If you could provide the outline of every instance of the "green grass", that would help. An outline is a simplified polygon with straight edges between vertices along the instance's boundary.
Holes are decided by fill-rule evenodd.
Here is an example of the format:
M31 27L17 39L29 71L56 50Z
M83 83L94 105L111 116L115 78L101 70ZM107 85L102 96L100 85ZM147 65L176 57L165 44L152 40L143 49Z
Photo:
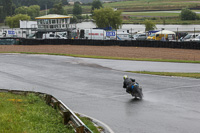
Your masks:
M90 118L86 117L82 117L78 114L76 114L81 120L86 126L87 124L87 127L91 130L92 130L93 133L100 133L98 130L99 129L100 130L103 128L101 127L97 127L93 125L95 124L91 123L92 120ZM98 129L97 129L97 128L98 128Z
M136 24L143 24L145 19L149 19L150 20L156 24L199 24L200 22L200 20L184 20L184 21L180 19L179 15L181 14L179 13L175 13L160 11L156 11L158 12L123 12L122 15L124 15L128 16L128 19L124 19L123 22L123 23ZM199 10L192 10L197 12Z
M133 58L117 57L101 56L88 55L84 55L70 54L54 53L46 53L30 52L0 52L1 53L14 53L29 54L37 54L52 55L67 56L75 57L88 58L102 59L106 59L121 60L126 60L141 61L146 61L161 62L170 62L185 63L200 63L200 61L192 60L182 60L166 59L157 59L141 58Z
M123 24L143 24L145 19L151 19L153 23L158 24L199 24L200 20L184 21L180 20L179 15L179 13L166 13L162 12L154 13L148 11L161 11L166 10L164 11L176 10L180 10L183 8L194 8L200 6L200 0L196 0L196 2L191 2L187 0L167 0L169 1L163 0L131 0L129 1L124 1L108 3L103 3L103 7L108 7L117 8L118 10L122 10L124 15L129 15L129 19L125 19L123 20ZM81 5L83 14L90 14L91 12L91 5ZM73 6L74 5L68 5L64 6L64 8L67 12L68 14L72 14ZM44 10L40 12L41 15L45 15L45 11Z
M86 55L81 55L71 54L67 54L51 53L45 53L29 52L11 52L14 53L31 54L40 54L53 55L68 56L75 57L88 58L103 59L107 59L122 60L127 60L142 61L147 61L162 62L170 62L185 63L200 63L200 61L184 60L178 60L162 59L153 59L137 58L131 58L115 57L100 56ZM11 53L9 52L4 52L7 53Z
M123 24L144 24L144 21L147 19L152 21L153 23L158 24L179 24L184 25L195 24L199 24L200 22L200 20L188 20L184 21L180 20L177 16L177 18L171 17L158 17L160 18L154 17L129 17L131 18L127 20L123 20Z
M91 7L93 6L89 5L81 5L82 9L82 13L84 14L89 13L91 13ZM73 5L66 5L65 7L64 5L64 10L66 10L68 14L72 14L73 10Z
M119 2L107 3L103 4L104 7L112 7L120 9L124 11L138 11L155 10L164 10L181 9L187 7L192 8L196 7L200 5L199 0L195 0L199 2L190 2L186 0L167 0L169 1L163 0L135 0L133 1L123 1Z
M87 14L91 12L91 6L89 5L81 5L82 9L82 13L85 14ZM64 10L68 11L67 12L67 14L72 14L73 12L73 5L65 5L64 8ZM40 16L46 15L46 10L40 10ZM49 12L49 9L47 9L47 12Z
M129 72L135 73L148 74L155 75L170 76L185 77L196 78L200 79L200 73L187 73L173 72L157 72L143 71L126 71Z
M0 126L0 132L3 133L56 133L71 133L75 132L71 129L73 128L68 127L62 123L62 118L60 114L55 110L51 107L47 105L46 104L42 99L37 96L33 94L29 94L28 96L9 94L11 93L0 93Z
M116 8L125 12L136 11L146 11L153 10L151 11L158 10L170 10L186 8L186 7L190 8L194 8L198 6L200 6L199 0L195 0L198 2L188 2L188 0L167 0L169 1L163 0L136 0L132 1L133 0L129 1L124 1L108 3L103 3L103 7L109 7ZM81 5L83 14L86 13L90 13L91 9L91 5ZM67 5L63 7L69 14L72 13L73 7L73 5Z
M74 131L72 127L68 125L64 125L62 116L58 113L58 111L47 105L43 99L36 95L32 93L27 95L27 96L23 95L19 95L8 93L2 93L0 91L0 126L0 133L74 133ZM92 120L86 117L83 117L79 116L79 117L83 122L91 131L95 133L99 133L97 127L93 124Z
M153 17L178 17L180 13L175 13L161 12L123 12L122 15L128 15L137 16L146 17L144 16Z

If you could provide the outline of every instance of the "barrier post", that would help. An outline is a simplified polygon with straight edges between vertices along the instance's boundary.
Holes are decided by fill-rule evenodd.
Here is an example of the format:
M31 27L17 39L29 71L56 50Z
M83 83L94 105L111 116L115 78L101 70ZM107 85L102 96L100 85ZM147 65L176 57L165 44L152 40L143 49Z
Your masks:
M76 133L84 133L84 126L80 126L76 128Z
M47 94L46 93L45 99L47 104L50 105L51 99L52 96Z
M63 113L64 123L65 125L68 124L68 123L70 119L70 115L71 115L70 111L66 110L65 110L61 113Z

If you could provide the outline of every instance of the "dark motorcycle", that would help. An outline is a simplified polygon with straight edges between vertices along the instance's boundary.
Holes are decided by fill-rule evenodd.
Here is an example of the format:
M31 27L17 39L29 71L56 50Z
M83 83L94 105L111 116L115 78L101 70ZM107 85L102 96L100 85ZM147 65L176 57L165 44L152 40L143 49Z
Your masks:
M137 98L142 99L143 99L143 96L142 89L136 81L132 86L132 89L134 89L128 92L130 94L137 99Z

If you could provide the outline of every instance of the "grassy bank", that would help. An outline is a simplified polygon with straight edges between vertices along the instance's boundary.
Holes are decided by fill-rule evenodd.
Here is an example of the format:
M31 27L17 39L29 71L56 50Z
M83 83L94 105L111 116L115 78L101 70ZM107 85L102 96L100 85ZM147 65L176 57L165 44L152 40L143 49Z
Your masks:
M68 56L74 57L89 58L102 59L106 59L121 60L126 60L141 61L147 61L162 62L170 62L185 63L200 63L200 61L183 60L178 60L162 59L153 59L137 58L132 58L116 57L100 56L88 55L84 55L68 54L52 53L45 53L29 52L11 52L14 53L29 54L42 54L53 55Z
M27 95L29 96L16 95L8 93L0 93L0 113L0 132L25 132L29 133L32 132L36 133L47 132L66 132L73 133L73 132L72 128L68 127L67 127L63 124L62 123L62 118L60 114L49 106L41 99L33 94Z
M93 123L91 123L92 120L90 118L86 117L82 117L78 114L76 114L81 120L85 125L87 125L88 128L94 132L92 133L99 133L99 130L100 130L104 131L103 130L103 128L101 126L97 127L95 127ZM97 128L100 129L98 130L97 129Z
M200 0L196 0L192 2L187 0L167 0L169 1L163 0L135 0L133 1L121 1L117 2L103 3L103 7L107 7L118 8L116 9L121 10L124 12L131 12L146 11L150 11L148 10L155 11L161 11L166 10L164 11L171 10L175 10L185 8L195 8L199 6L200 6ZM81 6L83 10L83 14L86 13L90 13L91 9L91 5L81 5ZM69 13L72 13L73 7L73 5L67 5L63 8Z
M199 24L200 22L200 20L181 20L179 16L181 14L177 12L181 12L181 10L178 11L174 12L161 11L151 12L123 12L122 15L124 16L123 23L138 24L143 24L145 19L149 19L150 20L156 24ZM197 10L192 10L195 12L200 12Z
M128 19L124 19L123 22L123 24L144 24L144 21L147 19L156 24L164 24L162 25L169 24L175 24L186 25L195 24L199 24L200 22L200 20L186 20L184 21L179 19L179 17L162 17L158 18L154 17L140 17L128 16Z
M154 10L158 11L163 10L168 10L181 9L186 7L191 8L196 8L194 7L200 6L199 0L197 0L193 2L186 0L153 0L137 0L133 1L124 1L109 3L104 3L103 6L106 7L111 7L119 9L127 12L128 11L150 11L148 10L154 11Z
M143 24L144 19L149 19L153 21L156 24L199 24L200 20L184 21L180 20L179 15L179 13L159 12L155 13L157 12L152 13L151 11L163 11L180 10L183 8L190 8L194 9L199 7L200 5L200 0L191 1L185 0L167 0L169 1L163 0L137 0L133 1L124 1L107 3L103 3L103 7L108 7L117 8L118 10L122 10L122 15L127 16L123 18L123 23L126 24ZM91 12L91 5L81 5L83 14L90 14ZM72 14L73 6L74 5L68 5L64 6L64 10L66 10L68 14ZM45 10L44 10L40 12L41 15L45 15Z
M143 71L126 71L129 72L135 73L148 74L155 75L170 76L185 77L196 78L200 79L200 73L187 73L173 72L157 72Z
M12 133L12 132L19 133L48 133L46 132L53 133L59 133L57 132L64 133L74 133L74 130L69 126L64 125L62 121L63 121L61 116L56 110L49 106L39 97L33 94L30 94L26 96L22 95L17 95L9 93L0 93L0 126L0 132L5 133L7 132ZM95 128L93 124L88 119L87 124L88 122L91 126L89 127ZM99 133L97 132L95 130L95 133Z
M137 0L133 1L124 1L107 3L103 3L103 7L109 7L116 8L123 11L123 16L125 16L123 19L123 23L130 24L143 24L144 19L149 19L153 21L156 24L199 24L200 20L190 21L184 21L180 20L179 15L179 13L163 13L165 12L157 13L153 13L150 11L163 11L180 10L183 8L196 8L200 6L200 0L193 1L193 2L185 0L167 0L169 1L161 0ZM83 12L83 14L87 14L91 12L91 5L81 5ZM70 14L71 14L73 9L73 5L67 5L63 8Z

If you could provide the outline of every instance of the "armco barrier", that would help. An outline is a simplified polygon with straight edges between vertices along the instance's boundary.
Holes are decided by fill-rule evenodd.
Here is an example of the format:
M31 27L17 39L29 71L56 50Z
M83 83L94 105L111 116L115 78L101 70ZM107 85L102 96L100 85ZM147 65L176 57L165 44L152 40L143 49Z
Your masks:
M194 41L189 42L185 42L169 41L150 41L146 40L142 41L138 40L122 40L124 41L118 40L96 40L78 39L23 39L20 44L25 45L83 45L102 46L126 46L133 47L131 46L138 47L149 47L168 48L173 48L192 49L200 49L200 42L192 42Z
M12 90L4 89L0 89L0 92L6 92L16 94L21 94L26 95L30 93L33 93L43 98L44 98L44 99L48 105L52 106L54 109L58 109L60 114L63 116L63 122L65 125L68 124L73 123L71 124L74 128L76 133L93 133L80 119L76 116L74 112L65 105L62 101L58 100L54 97L51 95L39 92L28 91Z

